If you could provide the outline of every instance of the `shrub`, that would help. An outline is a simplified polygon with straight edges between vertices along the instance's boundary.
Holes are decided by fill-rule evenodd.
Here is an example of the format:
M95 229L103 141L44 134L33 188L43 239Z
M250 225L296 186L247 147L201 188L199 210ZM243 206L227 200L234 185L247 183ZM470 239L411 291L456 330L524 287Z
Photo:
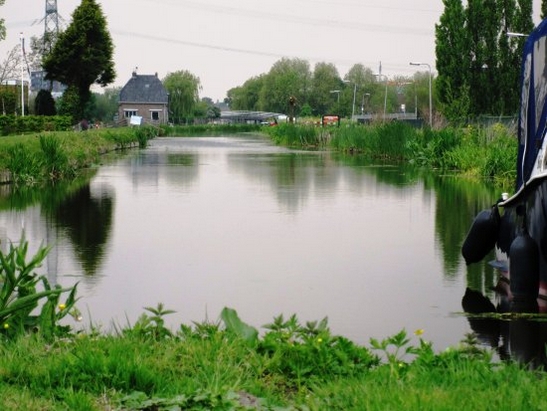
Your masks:
M65 334L69 331L69 327L63 327L59 325L60 320L70 313L78 315L74 310L76 290L76 286L64 289L59 286L52 288L45 276L38 275L34 270L40 267L50 248L41 247L33 258L27 261L28 245L26 241L22 240L18 246L11 244L7 255L0 251L0 334L5 338L13 339L29 331L38 332L46 339ZM61 294L69 292L68 296L64 303L59 303ZM34 309L39 309L39 315L34 314Z

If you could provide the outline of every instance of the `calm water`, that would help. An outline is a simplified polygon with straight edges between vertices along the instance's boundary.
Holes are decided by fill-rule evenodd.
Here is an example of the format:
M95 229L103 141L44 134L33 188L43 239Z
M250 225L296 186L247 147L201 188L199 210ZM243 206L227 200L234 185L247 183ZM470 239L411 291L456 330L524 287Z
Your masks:
M471 329L467 318L461 314L461 299L468 285L488 293L488 287L495 282L495 275L485 263L468 270L460 254L460 247L475 214L496 199L498 194L487 187L448 176L433 175L408 168L367 164L362 160L320 152L296 152L274 146L257 136L240 137L164 138L154 140L146 150L131 152L99 168L88 183L77 187L58 187L52 192L4 193L0 198L0 238L18 241L22 229L34 250L42 243L54 246L43 268L51 281L67 286L79 281L80 308L88 325L90 320L108 330L113 322L123 325L136 320L146 307L161 302L178 313L166 317L171 327L207 320L217 321L223 306L233 307L245 321L259 328L280 314L296 314L301 321L319 320L327 316L332 331L366 345L371 337L383 338L403 330L425 329L425 337L439 350L458 344Z

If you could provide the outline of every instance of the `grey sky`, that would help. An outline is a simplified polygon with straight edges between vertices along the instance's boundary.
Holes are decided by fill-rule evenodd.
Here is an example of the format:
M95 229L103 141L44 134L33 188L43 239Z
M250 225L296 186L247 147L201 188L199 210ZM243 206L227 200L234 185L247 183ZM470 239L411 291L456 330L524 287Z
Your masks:
M141 74L157 73L162 78L171 71L187 70L200 78L203 89L200 96L222 101L229 89L240 85L249 78L267 72L275 62L283 57L300 58L309 61L312 68L318 62L334 63L343 77L353 64L361 63L378 73L380 61L384 75L412 75L417 68L409 65L409 61L419 61L430 64L434 70L435 58L434 27L443 11L443 0L230 0L111 0L102 0L101 4L114 42L117 77L114 86L123 86L136 66ZM0 44L0 59L18 43L22 31L27 43L32 35L42 35L44 28L45 0L7 0L0 12L6 22L8 38ZM57 0L59 12L66 25L70 22L72 12L80 4L80 0ZM539 22L540 0L534 0L534 22Z

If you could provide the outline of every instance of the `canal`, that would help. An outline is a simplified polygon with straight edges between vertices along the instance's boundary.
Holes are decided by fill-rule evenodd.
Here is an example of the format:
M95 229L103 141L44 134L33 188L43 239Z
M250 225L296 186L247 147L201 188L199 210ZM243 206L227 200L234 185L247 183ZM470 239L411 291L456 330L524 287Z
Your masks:
M67 286L79 283L79 307L85 320L74 328L93 325L105 331L135 323L146 307L156 307L159 302L177 312L164 318L173 331L180 325L206 321L217 322L223 306L234 308L244 321L260 329L276 316L296 314L302 323L327 317L332 332L367 346L370 337L380 339L402 331L424 330L423 338L432 342L436 351L459 344L472 329L460 303L467 286L495 299L490 287L496 283L496 274L486 262L467 267L459 250L474 216L493 202L500 194L487 185L406 166L372 163L358 157L315 151L296 151L278 147L257 135L190 138L156 138L147 149L131 151L100 166L89 179L76 186L14 192L4 186L0 199L0 236L3 248L25 236L34 251L42 244L53 246L42 268L51 282Z

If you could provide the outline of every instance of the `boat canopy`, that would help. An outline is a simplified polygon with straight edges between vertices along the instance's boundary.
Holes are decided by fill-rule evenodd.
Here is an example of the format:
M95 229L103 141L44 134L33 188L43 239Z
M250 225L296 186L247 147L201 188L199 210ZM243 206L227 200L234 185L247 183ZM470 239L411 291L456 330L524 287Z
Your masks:
M519 125L518 134L519 142L516 190L518 191L530 180L535 163L545 135L547 115L547 19L544 19L527 38L524 46L521 75L521 104L519 116Z

